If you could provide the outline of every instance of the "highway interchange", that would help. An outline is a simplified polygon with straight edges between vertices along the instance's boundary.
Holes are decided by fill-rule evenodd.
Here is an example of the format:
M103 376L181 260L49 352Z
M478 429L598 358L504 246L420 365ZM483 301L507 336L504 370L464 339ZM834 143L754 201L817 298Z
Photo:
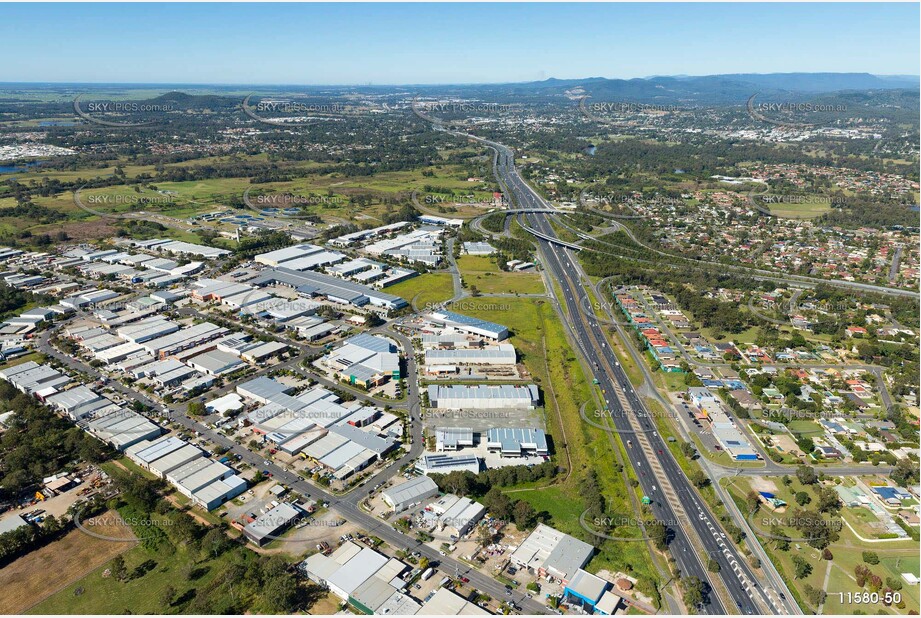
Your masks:
M549 219L558 212L525 183L516 170L512 151L504 145L450 130L453 135L479 141L495 151L494 172L511 205L505 215L518 215L523 228L535 235L544 271L559 286L558 309L575 347L596 380L615 433L619 435L655 518L665 523L671 533L669 548L682 577L694 576L707 584L708 591L699 612L709 614L797 614L802 613L773 569L759 580L677 463L610 346L603 325L610 321L598 318L583 283L586 279L573 252L584 248L559 239ZM411 341L395 328L399 322L372 329L399 341L407 361L407 402L394 406L407 409L412 441L403 455L344 496L324 491L295 473L237 443L187 413L187 404L169 404L167 415L171 421L221 447L251 466L271 472L274 477L307 498L328 503L331 510L394 547L419 553L447 574L469 578L471 586L496 599L514 603L523 613L542 614L552 611L528 595L514 590L510 595L500 582L408 536L364 510L361 505L369 494L421 454L424 445L414 355ZM77 370L101 379L103 374L50 346L47 332L39 342L39 350ZM136 399L154 411L164 406L114 380L108 384L129 399ZM301 355L274 369L290 369L323 383L329 381L300 367ZM715 577L706 566L711 559L721 566ZM211 393L218 396L234 387L230 384Z
M695 576L705 582L711 581L705 562L711 558L720 564L720 578L729 598L725 603L712 585L701 612L717 614L730 613L760 614L799 613L799 607L782 592L761 588L747 563L725 534L672 456L650 419L649 413L639 398L607 342L602 325L585 299L585 291L576 274L580 269L571 249L551 239L556 236L546 212L532 212L528 215L531 226L535 229L544 268L559 285L562 292L562 301L576 346L584 359L592 359L590 363L617 431L623 436L624 446L639 477L641 486L652 501L651 507L656 518L666 523L675 534L669 547L683 576ZM524 182L516 171L512 152L506 146L484 140L478 140L497 151L496 172L511 195L513 208L539 211L553 209Z

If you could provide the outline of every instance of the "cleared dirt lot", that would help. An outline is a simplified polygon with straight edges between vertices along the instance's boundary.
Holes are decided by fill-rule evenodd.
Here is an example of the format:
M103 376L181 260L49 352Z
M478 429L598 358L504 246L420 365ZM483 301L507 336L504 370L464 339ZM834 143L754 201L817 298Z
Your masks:
M0 570L0 611L5 614L16 614L23 613L32 606L123 552L135 546L134 542L117 542L93 537L79 530L73 530L62 538L19 559ZM94 518L93 531L117 538L131 538L130 529L109 512Z

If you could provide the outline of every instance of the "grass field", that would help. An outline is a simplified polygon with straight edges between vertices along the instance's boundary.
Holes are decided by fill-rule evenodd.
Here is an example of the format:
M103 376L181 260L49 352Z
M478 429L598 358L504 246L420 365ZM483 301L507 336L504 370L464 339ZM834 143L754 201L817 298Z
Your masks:
M469 289L475 286L480 293L539 294L545 291L541 276L535 272L505 272L500 270L494 258L487 256L462 256L457 261L465 287Z
M453 281L450 273L425 273L388 287L383 291L403 298L420 309L449 300L453 295Z
M129 572L149 560L155 560L156 566L144 575L126 582L121 582L112 577L103 577L106 565L97 568L84 578L68 586L32 608L31 614L105 614L140 613L161 613L165 610L158 597L169 584L179 590L179 597L190 591L194 594L195 585L203 585L220 572L223 560L209 561L200 567L208 571L196 582L184 582L178 573L182 564L193 559L182 548L175 552L154 556L147 550L139 546L125 553L124 558Z
M883 578L899 576L892 574L896 564L900 565L899 573L912 570L917 575L918 563L917 543L906 541L887 543L867 543L856 538L845 525L840 532L840 538L829 546L834 558L830 563L822 558L820 551L803 542L791 542L789 551L782 551L776 547L776 541L768 537L758 536L760 541L790 587L795 587L803 609L809 609L803 591L806 584L825 591L828 595L823 610L823 614L854 614L858 608L867 613L883 612L905 614L911 607L918 608L918 588L905 585L901 591L908 607L902 610L893 607L887 608L882 605L859 607L847 604L847 596L842 604L840 593L857 592L863 590L857 587L854 577L854 568L863 562L861 553L868 550L876 552L880 558L880 565L870 565L871 571ZM775 495L793 505L793 497L797 491L807 491L815 501L816 495L812 488L802 486L794 477L791 485L787 487L777 481ZM813 567L812 572L803 579L794 579L794 569L792 559L793 555L802 555ZM736 499L743 499L749 488L748 481L736 477L727 487ZM798 533L790 529L785 529L784 533L794 539ZM763 517L774 517L769 512L765 512ZM824 585L827 571L829 584Z
M787 426L795 435L802 437L814 437L822 435L822 431L818 424L813 421L798 419L789 422Z
M579 483L591 469L596 471L602 486L607 514L613 516L633 515L629 489L624 481L611 444L621 447L611 434L585 423L579 414L583 403L593 410L597 405L593 396L591 381L586 378L566 337L563 327L550 303L542 299L528 298L509 298L498 304L492 299L468 299L464 313L508 326L512 334L510 340L541 390L545 405L547 429L553 441L557 463L568 470L553 486L509 492L511 498L527 500L538 512L545 511L550 515L550 524L565 532L586 540L600 549L589 566L592 571L603 568L632 571L648 587L659 579L646 543L612 542L590 534L580 526L579 517L585 507L579 492Z
M772 203L766 205L772 214L779 217L799 219L803 219L814 218L831 210L831 205L828 200L822 200L817 196L796 196L798 201L802 197L802 203Z
M117 542L94 537L75 529L61 538L22 557L0 570L0 605L5 613L14 614L26 612L32 606L55 593L59 588L79 579L95 568L107 562L119 554L135 547L135 543ZM108 512L93 519L98 525L93 526L93 531L119 538L133 538L129 529L115 520L112 513Z
M244 547L236 546L215 557L207 556L185 545L169 546L169 550L150 550L138 545L123 554L129 576L125 582L103 574L111 562L96 567L86 576L69 584L29 610L32 614L126 614L194 613L188 605L206 590L217 608L251 607L253 613L272 613L264 603L264 597L254 598L244 591L225 584L224 576L234 568L246 568L260 558L256 553ZM163 591L170 586L176 591L175 600L167 606L162 599ZM247 599L240 599L241 594L247 594Z
M427 195L433 209L450 217L456 209L449 202L457 199L488 203L495 188L490 180L468 181L467 166L450 163L397 172L384 172L370 176L350 177L338 173L334 164L299 161L277 161L278 165L292 180L258 184L256 193L287 193L300 196L329 197L329 201L320 202L304 208L308 213L320 216L328 223L339 223L343 219L359 223L381 224L383 215L395 211L410 200L411 187L418 187L424 201ZM81 191L83 202L94 210L108 214L145 211L183 219L192 215L222 209L233 203L239 203L245 190L254 188L248 176L208 178L181 182L158 181L156 167L132 165L127 159L106 161L98 167L59 171L40 167L10 176L23 183L40 182L45 178L63 183L114 177L117 163L129 181L140 175L151 177L158 190L170 192L171 199L163 200L163 195L149 189L142 189L150 197L161 197L161 202L138 204L134 185L130 183ZM34 197L33 203L64 213L72 221L93 221L95 216L80 209L74 202L71 190L54 195ZM267 154L229 157L214 156L167 164L163 167L193 169L207 166L217 168L249 161L267 162ZM35 222L0 216L0 233L14 234L24 229L44 233L35 226ZM130 198L127 202L89 202L102 196ZM484 212L482 208L461 206L460 210L472 215ZM435 188L454 191L453 197L446 193L435 203ZM0 200L0 210L16 205L14 199ZM353 199L359 196L372 199L359 205Z

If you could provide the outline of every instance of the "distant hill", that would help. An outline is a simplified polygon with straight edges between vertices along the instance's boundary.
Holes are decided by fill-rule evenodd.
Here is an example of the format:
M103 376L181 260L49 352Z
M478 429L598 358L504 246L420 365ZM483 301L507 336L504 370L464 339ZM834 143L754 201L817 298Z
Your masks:
M910 76L877 76L867 73L779 73L775 74L734 74L703 76L682 76L678 77L660 76L642 79L612 79L596 77L580 79L565 79L553 78L537 82L451 87L457 91L473 90L485 93L520 96L550 96L582 91L598 100L633 101L647 103L705 105L743 103L754 94L758 94L761 101L770 100L803 99L817 95L852 91L919 90L919 78Z
M728 74L714 76L726 79L759 85L766 88L799 92L827 92L847 90L862 90L904 88L919 88L919 78L908 76L878 76L867 73L778 73L774 74Z

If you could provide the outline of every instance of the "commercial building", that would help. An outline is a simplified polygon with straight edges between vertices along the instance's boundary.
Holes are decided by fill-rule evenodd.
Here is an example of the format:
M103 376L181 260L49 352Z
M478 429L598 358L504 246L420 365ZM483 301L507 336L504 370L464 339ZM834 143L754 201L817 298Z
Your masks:
M102 405L111 404L109 400L102 397L84 385L79 385L75 387L64 391L58 392L44 399L47 404L67 414L74 420L79 420L86 416L94 410L89 410L85 406L94 404L98 404Z
M277 381L265 376L261 376L252 380L236 385L236 392L242 396L266 404L276 395L285 394L293 390L293 387L284 385Z
M179 492L190 498L197 492L215 481L222 480L234 475L234 471L220 462L216 462L202 457L173 470L166 475L167 480L175 486Z
M0 535L5 534L26 526L30 525L24 518L17 514L12 514L1 520L0 521Z
M375 237L387 235L402 229L410 225L409 221L401 221L395 223L377 227L348 234L337 237L330 240L329 244L334 246L345 247L352 245L353 243Z
M385 489L382 493L382 500L396 512L401 512L439 493L437 485L428 476L419 476L393 487Z
M691 403L695 408L695 414L698 419L708 421L713 435L720 443L725 451L734 459L738 461L752 461L760 459L759 455L735 424L721 400L706 387L691 387L688 391L688 397Z
M339 376L353 384L367 388L378 385L389 379L399 380L401 376L398 349L394 343L385 337L363 333L346 340L341 347L330 353L322 362Z
M369 254L386 256L409 262L418 262L434 266L442 261L442 246L441 237L444 230L423 227L392 238L383 239L365 246L362 250Z
M430 407L444 409L500 409L504 408L525 409L533 409L539 401L539 393L537 385L430 385L427 390Z
M230 332L225 328L209 322L202 322L168 335L151 339L141 343L146 350L156 357L164 358L181 351L190 349L223 336Z
M161 433L161 428L138 413L128 410L122 409L95 418L88 423L87 428L89 432L101 440L108 443L114 448L121 451L140 442L158 437Z
M511 562L519 567L537 573L538 577L553 577L562 581L564 585L569 583L579 569L583 568L589 561L594 551L592 546L582 541L543 524L538 524L534 531L519 546L510 557Z
M480 469L480 460L474 455L425 454L416 462L416 470L424 474L446 474L457 471L463 472L468 471L475 474L479 473Z
M296 504L281 503L243 527L243 534L252 542L260 547L273 539L283 532L293 523L306 513Z
M194 492L191 497L194 503L209 511L219 507L219 506L241 494L246 490L247 484L244 479L236 475L232 475L220 480L215 481Z
M470 428L436 428L436 452L451 451L455 451L465 447L472 447L474 444L474 431Z
M544 456L549 454L547 441L545 432L541 429L521 428L492 428L487 431L487 449L492 452L497 452L503 457L520 457L528 452L532 452L536 455Z
M340 256L334 261L341 261L345 256L335 252L330 252L319 246L305 243L292 246L261 254L255 256L254 261L268 266L275 267L283 265L296 270L305 270L318 266L324 265L335 256ZM313 266L306 266L309 262Z
M233 470L222 464L205 458L202 450L176 437L166 436L153 441L147 440L138 443L126 450L127 456L141 467L172 483L195 504L209 511L232 499L245 491L247 484L245 480L234 474Z
M181 447L176 449L171 450L160 457L153 460L147 464L147 468L153 473L165 479L167 475L180 468L196 460L203 458L205 452L193 445L183 442Z
M413 615L417 613L421 606L418 602L402 592L396 589L388 582L378 577L374 576L355 589L348 599L349 604L356 610L366 615Z
M231 251L223 249L168 239L152 239L150 240L132 240L128 244L136 247L155 252L164 252L174 254L196 256L200 256L205 259L216 259L230 254Z
M459 332L472 334L496 341L504 341L509 335L507 327L476 318L449 311L436 311L429 314L428 319L442 327L451 328Z
M609 582L597 576L580 569L578 569L570 581L565 587L563 593L569 603L582 608L585 613L592 614L610 586Z
M180 330L180 325L160 316L145 319L133 324L121 327L116 332L121 339L132 343L139 344L152 339L165 336Z
M495 253L495 248L488 243L484 242L463 242L463 252L469 255L482 256L486 256Z
M430 509L437 517L437 525L439 530L448 534L453 538L459 538L467 534L480 519L485 515L486 511L484 506L465 497L460 497L453 494L446 494L430 505Z
M439 588L430 599L423 604L418 613L422 615L490 615L487 611L475 604L465 599L447 588Z
M394 558L389 558L370 548L364 547L348 540L329 556L319 553L311 555L298 565L298 569L312 581L327 588L341 599L346 600L364 614L380 614L387 613L386 607L403 607L412 614L416 608L401 597L394 598L394 594L405 588L406 583L400 576L409 569L406 564Z
M170 436L164 436L153 441L149 440L142 441L126 449L125 453L130 459L140 467L147 470L152 463L182 448L186 443L178 437Z
M468 365L491 366L516 365L516 352L514 346L510 344L499 344L498 346L481 348L439 349L431 349L425 350L425 362L426 366L439 365Z
M302 295L308 297L324 297L333 302L361 307L367 304L389 310L399 309L408 305L406 301L399 297L376 290L370 287L348 281L332 276L314 272L302 272L280 266L264 272L251 281L252 285L261 286L277 284L293 287Z
M234 354L229 353L218 350L213 350L195 356L188 360L188 364L193 368L207 375L214 376L220 376L234 371L244 366L244 362Z
M0 376L22 392L31 395L44 391L51 395L55 393L61 388L70 383L70 378L62 374L55 369L47 365L41 365L32 361L28 361L17 365L0 370ZM43 399L48 398L44 394Z

